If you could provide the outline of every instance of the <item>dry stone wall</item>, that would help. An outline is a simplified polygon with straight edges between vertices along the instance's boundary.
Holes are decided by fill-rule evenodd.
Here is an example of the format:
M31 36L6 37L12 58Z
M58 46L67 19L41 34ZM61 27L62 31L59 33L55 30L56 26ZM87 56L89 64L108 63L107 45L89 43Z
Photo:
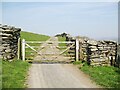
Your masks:
M21 29L20 28L16 28L12 26L4 25L0 24L0 34L1 40L0 51L1 49L0 54L4 60L7 60L12 59L17 56L18 46L18 40L20 36L20 33Z
M117 56L116 63L119 68L120 66L120 43L117 47Z
M117 49L117 43L113 41L96 41L96 43L88 43L88 47L89 53L88 51L89 56L88 57L91 65L108 65L106 64L111 65L115 65L115 63L117 52L116 53Z
M117 52L117 43L113 41L99 41L91 39L85 40L83 39L82 43L80 39L80 51L79 49L80 53L79 51L80 55L80 59L83 60L87 61L89 64L94 65L115 65Z
M74 38L68 34L67 36L66 34L66 40L69 41L75 41L76 38L80 39L79 40L79 60L82 60L88 62L88 64L93 65L116 65L117 61L118 63L117 58L117 42L113 41L99 41L91 39L87 37L79 37L81 36Z

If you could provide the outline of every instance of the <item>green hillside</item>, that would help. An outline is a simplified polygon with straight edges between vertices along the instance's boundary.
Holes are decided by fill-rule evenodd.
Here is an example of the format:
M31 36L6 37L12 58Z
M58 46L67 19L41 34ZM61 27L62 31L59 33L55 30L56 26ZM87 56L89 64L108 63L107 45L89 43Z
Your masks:
M25 39L27 41L45 41L49 39L50 37L46 35L38 34L30 32L22 31L21 32L21 39ZM34 57L37 53L32 50L33 49L27 48L26 48L25 52L26 50L26 58L24 59L29 60L30 60L34 58ZM39 46L40 48L40 43L30 43L28 44L36 50L38 50Z
M33 33L24 31L21 31L21 39L24 39L28 41L45 41L50 38L48 37L50 36L39 34Z

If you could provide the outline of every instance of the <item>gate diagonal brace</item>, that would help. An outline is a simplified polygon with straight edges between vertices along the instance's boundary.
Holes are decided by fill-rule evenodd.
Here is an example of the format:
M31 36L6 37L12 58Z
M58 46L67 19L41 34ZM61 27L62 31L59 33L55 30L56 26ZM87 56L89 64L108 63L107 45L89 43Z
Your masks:
M76 44L73 44L67 48L58 55L61 55L62 54L69 49L75 45ZM54 59L56 59L58 57L56 56Z
M26 43L27 46L33 50L33 51L38 52L37 50L36 50L32 47Z
M62 54L69 49L75 45L76 44L73 44L60 53L60 56Z

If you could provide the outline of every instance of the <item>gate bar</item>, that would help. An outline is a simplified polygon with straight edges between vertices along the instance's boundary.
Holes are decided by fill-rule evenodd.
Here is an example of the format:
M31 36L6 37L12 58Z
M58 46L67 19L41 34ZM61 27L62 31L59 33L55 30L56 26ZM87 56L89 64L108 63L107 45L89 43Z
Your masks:
M26 45L34 51L37 52L35 49L26 43Z

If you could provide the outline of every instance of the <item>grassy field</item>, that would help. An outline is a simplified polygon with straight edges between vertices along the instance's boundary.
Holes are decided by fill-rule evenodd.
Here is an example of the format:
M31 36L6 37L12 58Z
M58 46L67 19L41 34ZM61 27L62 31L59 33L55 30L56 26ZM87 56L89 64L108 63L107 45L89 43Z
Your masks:
M45 41L49 39L50 37L46 35L38 34L29 32L21 31L21 39L25 39L27 41ZM33 58L36 54L36 52L35 52L29 48L26 48L26 60L32 60ZM38 43L31 43L28 45L32 46L36 46L33 48L36 50L38 50L38 47L41 45Z
M85 63L79 62L74 62L74 64L79 66L79 69L83 71L84 73L88 74L91 78L93 80L98 84L106 88L111 88L109 87L116 88L120 88L120 69L112 66L100 66L92 67L94 66L89 66Z
M28 69L30 65L29 63L21 61L22 60L14 60L13 62L3 61L2 64L2 81L3 85L2 83L2 88L24 88L27 86L24 84L26 79Z
M50 36L40 34L32 33L31 32L21 31L21 39L25 39L27 41L45 41L50 38L48 37Z

